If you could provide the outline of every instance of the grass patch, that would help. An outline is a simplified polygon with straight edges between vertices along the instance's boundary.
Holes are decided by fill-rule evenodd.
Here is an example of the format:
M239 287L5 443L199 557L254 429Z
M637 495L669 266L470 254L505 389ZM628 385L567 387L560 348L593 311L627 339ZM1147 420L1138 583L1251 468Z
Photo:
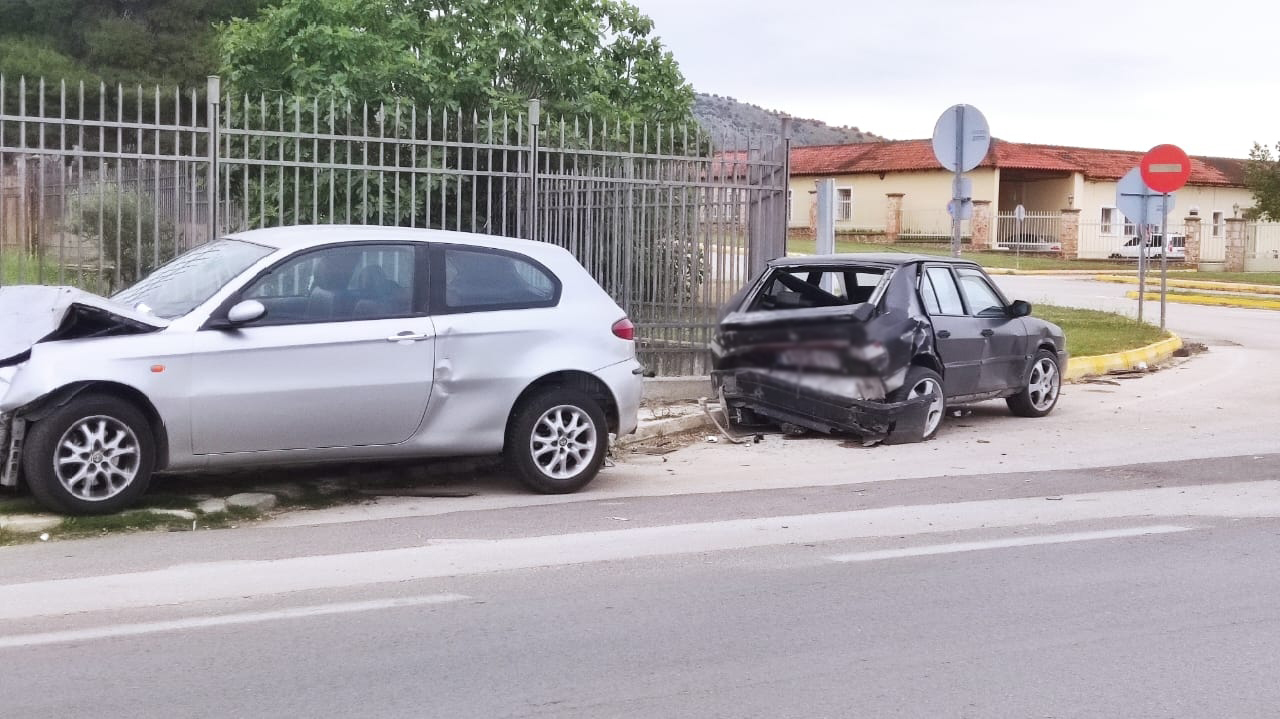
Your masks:
M0 256L0 284L5 285L28 284L56 284L58 279L58 264L48 258L42 259L9 249Z
M1068 353L1073 357L1105 354L1142 347L1167 338L1169 334L1156 327L1116 313L1048 305L1033 305L1033 315L1059 325L1065 333Z
M1135 264L1102 260L1067 260L1041 253L1017 255L1006 251L968 251L962 248L962 256L989 268L1033 270L1098 270L1133 269ZM834 248L837 253L899 253L950 256L950 246L945 244L900 242L896 244L882 244L843 240L837 237ZM812 254L816 251L816 241L809 238L790 237L788 241L788 252Z
M1264 285L1280 285L1280 272L1207 272L1201 271L1194 274L1185 275L1185 279Z

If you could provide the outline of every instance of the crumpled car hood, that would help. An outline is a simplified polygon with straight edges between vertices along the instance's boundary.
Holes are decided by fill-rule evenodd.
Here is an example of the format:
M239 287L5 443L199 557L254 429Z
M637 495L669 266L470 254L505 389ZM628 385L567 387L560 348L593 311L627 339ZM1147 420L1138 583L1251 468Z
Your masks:
M39 342L59 339L153 332L168 326L167 320L141 313L126 306L72 287L59 287L25 285L0 287L0 365L22 355Z

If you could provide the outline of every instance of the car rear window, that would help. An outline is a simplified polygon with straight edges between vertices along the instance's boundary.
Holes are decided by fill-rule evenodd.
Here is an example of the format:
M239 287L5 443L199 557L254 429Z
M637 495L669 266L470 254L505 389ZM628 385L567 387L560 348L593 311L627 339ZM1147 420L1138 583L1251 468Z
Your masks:
M448 311L459 312L546 307L554 306L559 300L560 284L548 270L531 260L514 253L489 249L448 246L443 251L443 306Z
M750 306L749 311L767 311L817 308L860 304L871 300L885 276L885 268L854 266L850 267L788 267L775 270Z

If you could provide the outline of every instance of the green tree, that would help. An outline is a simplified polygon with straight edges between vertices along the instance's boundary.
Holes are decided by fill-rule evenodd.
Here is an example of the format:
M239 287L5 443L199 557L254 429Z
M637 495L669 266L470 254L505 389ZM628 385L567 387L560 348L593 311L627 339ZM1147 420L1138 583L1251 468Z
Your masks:
M590 116L677 124L691 121L693 94L670 52L652 35L653 21L622 0L278 0L252 18L232 20L220 29L221 71L235 92L374 102L401 99L441 108L469 110L495 108L519 111L530 97L540 98L549 114Z
M253 14L267 0L2 0L0 4L0 36L25 40L57 52L85 67L91 67L109 83L174 84L194 87L217 67L214 23ZM35 75L38 68L32 68L24 74Z
M1280 221L1280 143L1276 144L1277 155L1273 156L1271 148L1255 143L1249 154L1249 159L1245 167L1245 183L1252 193L1256 204L1246 213L1249 218L1271 221Z

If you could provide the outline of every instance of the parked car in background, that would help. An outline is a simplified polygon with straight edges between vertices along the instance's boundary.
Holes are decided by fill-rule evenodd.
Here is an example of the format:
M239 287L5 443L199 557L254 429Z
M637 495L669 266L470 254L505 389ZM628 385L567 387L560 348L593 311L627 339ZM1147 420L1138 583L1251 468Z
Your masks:
M1007 300L978 264L968 260L900 254L852 254L778 259L733 298L723 312L712 345L713 381L728 416L736 425L784 425L829 433L849 433L869 439L902 442L927 440L936 434L949 405L1003 398L1016 415L1042 418L1055 408L1067 355L1062 329L1032 316L1029 303Z
M37 500L53 510L76 514L106 513L129 505L143 493L153 473L282 464L503 453L523 483L541 493L577 491L597 476L611 436L635 431L642 379L630 320L570 253L551 244L452 232L361 226L308 226L247 231L195 248L109 300L69 288L26 286L0 288L0 484L13 487L22 477Z
M1061 244L1059 238L1052 236L1030 233L1015 234L1004 236L997 241L997 249L1022 252L1035 253L1039 252L1044 253L1061 251Z
M1143 241L1138 237L1131 237L1118 250L1110 255L1110 259L1139 259L1139 246ZM1184 260L1186 256L1185 241L1185 235L1169 233L1168 259L1176 261ZM1146 258L1160 258L1164 250L1163 236L1159 234L1152 234L1146 242Z

